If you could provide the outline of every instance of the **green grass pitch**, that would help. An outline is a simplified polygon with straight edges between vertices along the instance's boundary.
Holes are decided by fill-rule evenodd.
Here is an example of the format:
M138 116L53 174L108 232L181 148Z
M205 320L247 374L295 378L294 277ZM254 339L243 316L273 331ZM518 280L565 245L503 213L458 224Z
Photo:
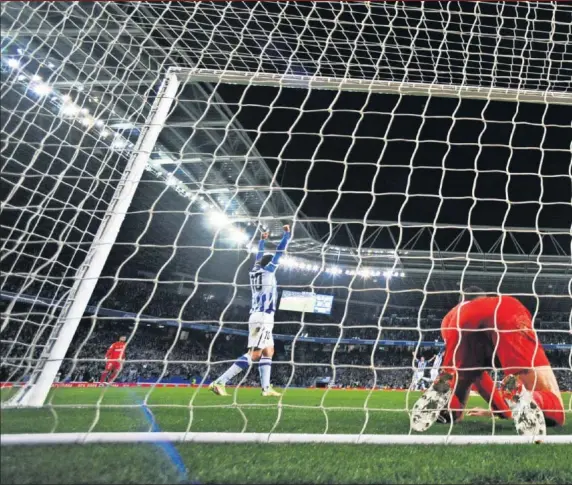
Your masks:
M572 447L566 445L378 446L374 445L296 444L289 445L245 444L186 444L170 445L148 444L18 446L1 448L1 484L18 483L461 483L572 483ZM326 433L408 434L409 418L404 409L412 406L419 394L394 391L333 390L326 392L316 389L288 389L281 400L261 397L258 389L241 389L228 398L213 396L207 389L171 388L144 389L140 388L61 388L53 391L50 400L54 407L35 410L3 410L1 416L1 433L60 432L102 431L148 431L153 424L162 431L186 431L189 425L191 431L230 432ZM450 430L449 425L435 425L428 434L492 434L515 434L512 422L487 418L467 418ZM572 412L568 412L566 427L548 430L550 434L572 434ZM471 398L470 406L486 405L480 398ZM564 398L569 409L572 396L568 393ZM146 399L149 412L140 405ZM10 392L3 390L4 399Z

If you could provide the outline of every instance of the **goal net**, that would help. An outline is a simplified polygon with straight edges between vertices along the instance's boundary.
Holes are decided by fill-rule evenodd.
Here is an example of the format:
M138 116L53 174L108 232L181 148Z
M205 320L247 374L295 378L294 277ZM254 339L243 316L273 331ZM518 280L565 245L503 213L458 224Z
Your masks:
M485 294L515 296L530 310L533 327L555 374L569 421L572 417L572 291L570 280L572 65L570 6L555 2L501 3L458 2L238 3L3 3L2 8L2 174L1 381L3 443L127 441L165 440L375 443L426 443L529 442L535 437L518 435L511 421L477 416L417 433L411 429L411 409L434 379L433 358L442 352L441 319L476 287ZM290 225L292 237L275 273L278 287L273 330L274 356L252 364L244 357L253 328L248 323L253 293L249 277L263 232L268 234L265 250L279 255L283 226ZM216 395L209 386L233 364L243 370L226 383L227 396ZM270 382L279 396L260 396L264 365L271 368ZM568 426L549 429L545 441L570 442ZM498 385L505 375L497 361L483 368ZM491 404L474 392L467 406L490 409ZM125 355L107 350L124 335Z

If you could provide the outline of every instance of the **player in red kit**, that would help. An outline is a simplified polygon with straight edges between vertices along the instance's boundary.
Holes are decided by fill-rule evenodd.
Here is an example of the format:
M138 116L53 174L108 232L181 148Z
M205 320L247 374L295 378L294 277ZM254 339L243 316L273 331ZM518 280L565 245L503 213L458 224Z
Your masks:
M126 337L122 335L117 342L115 342L110 346L105 355L106 361L105 369L101 376L100 383L105 383L109 374L111 373L109 382L114 382L122 368L125 359Z
M560 426L564 424L565 418L563 403L557 381L544 351L533 328L531 314L521 302L510 296L482 297L473 294L484 292L475 286L465 290L471 294L446 315L440 327L446 348L440 376L414 406L411 418L412 428L417 431L425 431L436 421L458 421L462 419L472 385L489 404L490 409L472 409L466 414L476 416L494 415L506 419L513 418L518 433L529 435L542 435L546 433L546 426ZM496 367L503 370L505 377L500 390L496 386L488 371Z

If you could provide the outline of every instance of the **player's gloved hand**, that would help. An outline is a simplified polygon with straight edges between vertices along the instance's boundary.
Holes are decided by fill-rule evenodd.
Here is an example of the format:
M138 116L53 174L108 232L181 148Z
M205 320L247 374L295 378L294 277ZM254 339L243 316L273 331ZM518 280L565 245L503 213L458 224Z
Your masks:
M290 232L290 226L288 225L284 225L283 228L284 232L288 232L286 233Z
M268 239L269 235L269 232L263 232L261 235L261 239Z

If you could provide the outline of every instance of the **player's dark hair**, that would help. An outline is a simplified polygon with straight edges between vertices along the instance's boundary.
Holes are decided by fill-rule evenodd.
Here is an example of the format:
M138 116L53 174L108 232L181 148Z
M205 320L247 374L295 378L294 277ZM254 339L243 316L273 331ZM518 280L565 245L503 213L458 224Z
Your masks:
M471 301L477 298L478 298L482 297L487 295L486 294L484 290L477 286L469 286L463 290L464 295L461 295L463 301Z
M273 257L273 255L271 254L264 254L260 261L260 266L263 268L268 264L270 263Z

